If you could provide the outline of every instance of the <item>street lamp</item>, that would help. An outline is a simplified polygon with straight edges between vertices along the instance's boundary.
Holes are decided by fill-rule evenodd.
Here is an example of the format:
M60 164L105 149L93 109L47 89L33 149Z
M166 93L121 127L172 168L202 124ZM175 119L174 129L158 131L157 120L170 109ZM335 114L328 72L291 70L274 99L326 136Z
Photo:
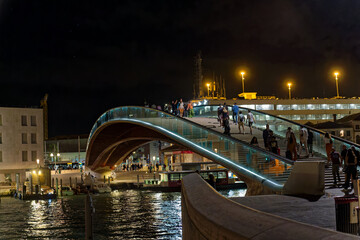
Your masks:
M338 81L338 77L339 73L338 72L334 72L336 84L337 94L337 98L339 98L339 92Z
M208 98L210 96L209 91L210 93L210 83L208 83L206 84L208 91Z
M36 161L39 169L39 166L40 160L38 159Z
M288 85L289 93L289 99L291 99L291 89L292 83L289 82L287 85Z
M240 73L242 77L242 88L244 94L244 76L245 72L243 71L240 72Z

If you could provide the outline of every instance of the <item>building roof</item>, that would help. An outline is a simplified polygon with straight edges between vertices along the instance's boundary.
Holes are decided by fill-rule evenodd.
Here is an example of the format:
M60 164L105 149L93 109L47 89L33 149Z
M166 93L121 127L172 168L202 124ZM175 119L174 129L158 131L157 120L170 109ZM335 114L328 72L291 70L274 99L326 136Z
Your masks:
M352 128L351 124L340 123L331 121L327 121L329 122L325 122L312 125L312 127L316 128L317 129L330 129L347 128Z
M352 114L344 117L338 120L339 123L344 123L352 121L360 121L360 113L355 113L357 114Z

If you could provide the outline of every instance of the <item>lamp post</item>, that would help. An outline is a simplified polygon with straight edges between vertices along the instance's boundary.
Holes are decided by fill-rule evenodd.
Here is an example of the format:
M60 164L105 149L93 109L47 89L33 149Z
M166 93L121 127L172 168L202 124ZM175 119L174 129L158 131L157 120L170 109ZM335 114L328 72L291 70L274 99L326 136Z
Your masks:
M243 71L240 72L242 79L242 88L244 94L244 76L245 72Z
M206 84L208 92L208 97L210 97L210 83L208 83Z
M339 92L338 81L338 77L339 73L337 72L334 73L335 77L336 84L337 94L337 98L339 98Z
M54 162L54 154L52 153L50 153L51 161ZM55 167L54 165L54 169L55 171Z
M288 85L289 93L289 99L291 99L291 87L292 83L289 82L287 85Z

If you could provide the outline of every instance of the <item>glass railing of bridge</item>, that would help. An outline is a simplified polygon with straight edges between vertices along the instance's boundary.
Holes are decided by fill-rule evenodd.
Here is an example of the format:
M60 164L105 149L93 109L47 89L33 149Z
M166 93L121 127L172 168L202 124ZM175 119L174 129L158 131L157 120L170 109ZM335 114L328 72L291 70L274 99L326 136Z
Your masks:
M301 127L304 126L313 133L313 151L319 154L324 157L326 157L326 152L325 141L324 136L325 132L311 127L299 124L290 120L285 119L274 115L269 114L259 111L246 108L240 107L240 111L246 116L250 109L253 114L256 122L252 126L261 130L265 129L267 123L269 127L280 140L280 143L284 145L286 144L286 132L289 126L295 134L298 144L299 142L299 136ZM217 118L218 105L204 105L200 106L194 106L195 117L204 117ZM348 148L354 146L356 150L360 151L360 145L354 143L350 141L335 136L331 136L333 142L333 146L339 153L342 149L343 144ZM228 105L229 115L232 120L232 107Z
M90 133L89 142L96 129L104 124L113 121L126 121L145 124L167 134L174 139L182 141L180 144L195 144L195 148L198 153L217 162L230 169L238 168L246 176L262 182L267 181L271 188L281 188L286 181L292 168L293 162L280 156L266 151L258 147L252 146L239 140L224 135L187 120L153 109L141 107L119 107L110 110L105 113L98 119Z

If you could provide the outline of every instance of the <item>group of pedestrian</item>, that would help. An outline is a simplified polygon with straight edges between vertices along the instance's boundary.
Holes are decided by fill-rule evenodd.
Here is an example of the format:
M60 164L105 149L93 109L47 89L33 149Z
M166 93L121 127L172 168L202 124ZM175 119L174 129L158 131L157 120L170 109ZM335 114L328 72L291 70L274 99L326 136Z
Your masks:
M299 137L300 141L298 145L296 138L296 137L291 127L288 127L287 131L286 132L286 157L295 161L297 158L301 157L302 152L305 150L305 156L302 157L308 158L311 154L313 157L313 134L310 130L303 126L302 126L299 131Z
M350 186L353 190L353 181L358 178L357 170L357 166L359 163L360 152L356 150L354 146L351 146L348 150L345 144L344 146L343 144L341 153L337 152L331 145L330 159L332 166L332 172L334 183L334 187L341 182L339 170L340 172L340 167L342 167L345 174L345 181L343 185L343 191L346 192ZM351 185L349 184L351 179Z
M142 169L143 167L144 166L140 163L134 163L130 164L125 164L122 166L122 170L125 171L137 171Z
M249 110L247 116L246 114L247 119L241 111L239 111L239 107L238 107L235 102L232 107L232 111L233 123L238 126L239 133L241 134L241 133L245 134L245 123L247 123L249 127L250 133L252 136L252 126L255 122L255 118L251 111L252 110ZM229 111L228 107L225 102L223 105L219 105L218 110L217 108L218 121L220 125L220 126L224 128L224 134L230 135L230 122Z
M280 149L278 145L277 139L272 130L271 131L268 124L266 124L266 127L264 131L263 129L263 137L264 145L265 149L269 150L271 152L276 154L280 154Z
M190 118L194 116L193 103L190 101L186 103L184 102L183 101L181 97L180 100L173 100L170 105L169 103L167 106L167 110L166 111L176 116L183 117L190 117Z

